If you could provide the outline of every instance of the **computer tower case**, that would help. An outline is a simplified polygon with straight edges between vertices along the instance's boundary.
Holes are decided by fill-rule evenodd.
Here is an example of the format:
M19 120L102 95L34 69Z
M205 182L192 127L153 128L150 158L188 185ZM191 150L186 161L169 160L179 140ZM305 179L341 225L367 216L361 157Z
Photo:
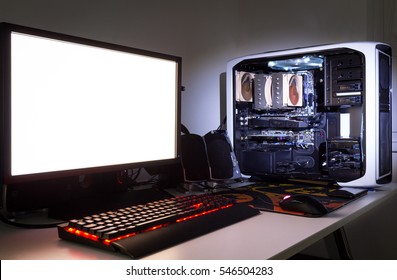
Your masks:
M392 118L391 108L392 88L391 48L386 44L375 42L352 42L308 47L249 55L231 60L227 65L227 127L238 163L242 174L261 180L266 180L286 178L335 182L342 186L361 187L374 187L391 181L392 166L392 144L391 140Z

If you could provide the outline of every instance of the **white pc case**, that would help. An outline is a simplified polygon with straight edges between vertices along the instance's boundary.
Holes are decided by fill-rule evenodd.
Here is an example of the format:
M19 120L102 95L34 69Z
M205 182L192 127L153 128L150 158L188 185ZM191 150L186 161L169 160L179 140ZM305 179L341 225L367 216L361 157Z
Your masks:
M316 46L249 55L231 60L227 65L227 128L242 174L264 180L288 178L332 181L344 186L361 187L374 187L391 181L392 166L391 113L392 84L391 49L388 45L376 42L353 42L337 44Z

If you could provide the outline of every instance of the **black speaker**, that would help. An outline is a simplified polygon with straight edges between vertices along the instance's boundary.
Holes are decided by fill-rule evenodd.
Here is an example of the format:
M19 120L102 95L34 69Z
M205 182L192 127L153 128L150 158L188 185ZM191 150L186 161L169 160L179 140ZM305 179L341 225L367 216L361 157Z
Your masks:
M234 165L232 157L233 152L227 134L224 130L215 130L207 133L204 137L207 149L208 160L210 168L210 178L214 180L220 180L229 179L234 176Z
M195 182L206 181L210 179L210 171L205 141L201 136L194 134L186 134L181 136L181 159L183 174L185 182Z

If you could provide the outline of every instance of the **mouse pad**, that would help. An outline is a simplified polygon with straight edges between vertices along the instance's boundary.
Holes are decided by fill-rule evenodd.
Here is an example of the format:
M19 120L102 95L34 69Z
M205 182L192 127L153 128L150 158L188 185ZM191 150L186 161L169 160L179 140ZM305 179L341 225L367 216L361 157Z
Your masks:
M334 185L330 186L323 182L312 183L288 182L286 183L256 183L246 187L242 187L222 194L225 196L235 198L238 203L246 203L262 211L266 211L310 217L319 217L323 215L314 215L283 210L279 205L279 201L286 195L303 194L310 195L315 197L322 202L325 207L331 212L357 199L358 197L351 198L333 197L327 194L340 188ZM362 195L366 195L365 191Z

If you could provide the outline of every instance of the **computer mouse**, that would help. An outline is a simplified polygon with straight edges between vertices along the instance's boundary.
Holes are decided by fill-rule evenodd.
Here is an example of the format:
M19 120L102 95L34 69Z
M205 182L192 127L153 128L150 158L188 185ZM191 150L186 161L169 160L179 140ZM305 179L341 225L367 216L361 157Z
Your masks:
M323 203L313 196L309 195L299 194L293 195L288 195L283 198L279 203L279 205L283 210L297 212L301 212L307 214L319 216L328 213L329 211L323 204Z

